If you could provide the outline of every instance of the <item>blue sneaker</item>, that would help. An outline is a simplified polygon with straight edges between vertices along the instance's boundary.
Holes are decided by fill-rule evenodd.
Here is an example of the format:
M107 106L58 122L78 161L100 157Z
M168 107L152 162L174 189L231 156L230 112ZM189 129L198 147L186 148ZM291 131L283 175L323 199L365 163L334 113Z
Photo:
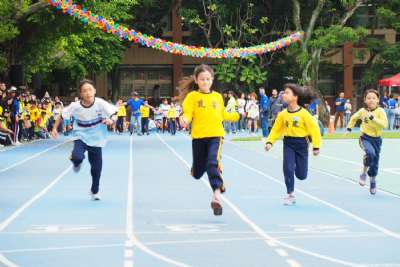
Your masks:
M376 193L376 181L371 181L370 184L370 194L375 195Z
M365 186L366 182L367 176L366 174L361 174L359 178L359 182L360 186Z

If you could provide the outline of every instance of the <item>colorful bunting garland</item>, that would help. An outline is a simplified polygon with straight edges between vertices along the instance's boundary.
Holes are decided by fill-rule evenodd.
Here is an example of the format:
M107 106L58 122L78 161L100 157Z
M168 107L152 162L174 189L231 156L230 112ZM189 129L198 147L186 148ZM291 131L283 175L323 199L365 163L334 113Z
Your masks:
M205 58L244 58L278 50L287 47L292 44L301 41L304 36L304 32L297 32L289 36L270 43L261 44L256 46L241 48L227 48L223 49L217 48L211 48L191 46L175 43L141 33L118 24L110 19L106 19L98 15L94 14L90 11L75 4L73 4L71 0L48 0L49 4L63 12L63 13L79 19L82 23L93 25L105 32L111 33L117 36L122 40L128 40L148 47L177 55Z

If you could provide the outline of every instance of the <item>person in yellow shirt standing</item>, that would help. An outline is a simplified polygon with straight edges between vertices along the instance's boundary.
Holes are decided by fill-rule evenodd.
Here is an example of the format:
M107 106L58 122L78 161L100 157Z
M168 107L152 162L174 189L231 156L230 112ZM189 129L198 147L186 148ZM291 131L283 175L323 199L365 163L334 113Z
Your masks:
M116 126L118 133L123 133L124 131L124 127L126 116L126 109L125 104L122 99L119 99L117 102L118 111L117 114L117 119Z
M177 112L175 104L172 101L170 107L170 108L167 113L168 123L168 128L171 134L174 135L176 134L176 116Z
M283 162L283 166L287 195L284 199L284 205L292 205L296 203L296 199L294 195L295 174L298 179L303 180L307 178L308 170L308 151L309 143L312 142L313 148L313 153L315 156L319 154L321 142L321 136L319 127L316 120L312 116L304 107L305 104L309 104L312 99L312 94L311 89L294 84L285 84L284 89L283 100L288 105L286 109L279 113L268 137L265 146L266 151L270 150L277 139L284 135L283 144L283 151L284 157Z
M141 129L143 136L146 132L147 135L149 135L149 126L148 128L149 123L150 111L151 106L149 105L147 100L145 100L143 105L140 108L141 117L141 121L142 129Z
M212 68L206 65L200 65L195 68L193 77L183 82L180 86L181 91L180 95L180 99L184 99L182 106L184 114L180 117L181 127L188 128L190 122L191 124L193 163L191 170L191 175L196 179L200 179L206 171L213 191L211 206L215 216L222 215L222 208L221 193L224 193L225 188L221 172L221 149L224 133L223 121L238 121L240 116L237 112L228 113L225 109L223 99L220 93L211 90L214 78L214 72ZM189 93L187 91L195 89L196 86L198 89Z
M379 161L382 143L382 136L384 128L388 127L388 121L385 110L379 107L379 99L380 99L378 91L369 88L364 95L364 100L366 107L360 109L351 117L347 127L347 131L350 132L358 120L361 120L361 127L360 125L361 135L359 141L361 148L365 151L364 162L363 160L364 167L362 173L359 178L359 184L363 187L366 183L367 174L370 178L370 193L375 196L376 192L376 177L378 173Z

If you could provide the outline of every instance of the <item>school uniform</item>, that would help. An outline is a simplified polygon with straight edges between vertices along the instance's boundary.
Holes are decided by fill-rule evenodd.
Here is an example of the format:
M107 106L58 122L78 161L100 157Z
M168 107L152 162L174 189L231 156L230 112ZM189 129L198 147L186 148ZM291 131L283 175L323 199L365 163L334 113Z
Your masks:
M283 168L287 193L290 194L294 192L294 176L301 180L307 179L308 169L308 151L309 143L312 143L314 150L319 150L321 143L321 136L319 127L316 120L312 116L305 108L300 107L297 111L289 111L286 109L279 113L268 137L265 143L273 145L280 136L284 134L283 145L283 152L284 156L283 163Z
M238 121L240 116L237 112L228 113L225 109L224 102L221 94L213 91L209 93L202 93L198 91L191 91L186 97L183 103L183 117L188 123L192 123L191 133L192 137L192 141L193 163L191 171L192 176L196 179L200 179L206 171L207 173L212 190L220 189L223 193L225 190L221 173L222 168L221 161L221 147L223 142L224 130L223 124L224 120L231 121Z
M177 112L175 107L170 107L167 114L168 122L169 127L168 127L171 134L174 135L176 134L176 120Z
M142 134L147 133L148 135L149 131L148 128L150 112L150 108L148 106L144 106L144 105L140 107L141 116Z
M359 141L360 146L365 152L365 154L363 162L365 167L369 167L367 175L371 177L376 177L378 173L380 153L382 144L383 129L388 126L388 122L385 111L381 108L377 108L371 112L370 117L368 114L368 109L362 108L352 116L348 125L347 126L347 130L350 131L354 126L358 120L361 120L361 124L360 128L361 134Z
M74 102L62 110L62 118L74 118L74 129L73 134L75 138L73 150L70 159L76 168L81 164L85 157L84 153L88 150L88 158L91 166L92 184L91 191L93 194L97 194L99 190L99 185L102 167L102 149L106 144L106 138L108 134L107 127L103 122L104 119L108 118L117 113L118 109L116 106L112 105L100 98L96 97L93 103L89 107L83 106L81 102Z
M127 114L126 113L126 109L124 105L122 105L118 107L117 118L116 127L118 131L118 132L122 133L124 129L124 119L125 119Z

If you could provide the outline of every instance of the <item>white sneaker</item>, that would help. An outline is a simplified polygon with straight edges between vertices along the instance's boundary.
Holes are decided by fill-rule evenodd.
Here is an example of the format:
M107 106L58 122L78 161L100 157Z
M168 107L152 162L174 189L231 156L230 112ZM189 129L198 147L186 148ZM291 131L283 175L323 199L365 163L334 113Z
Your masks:
M294 205L296 203L296 199L295 196L291 195L289 195L285 197L284 200L283 204L286 206Z
M18 141L14 143L17 147L18 146L22 145L22 143Z
M95 194L91 193L91 198L93 201L97 201L101 200L101 198L99 194L100 193Z

